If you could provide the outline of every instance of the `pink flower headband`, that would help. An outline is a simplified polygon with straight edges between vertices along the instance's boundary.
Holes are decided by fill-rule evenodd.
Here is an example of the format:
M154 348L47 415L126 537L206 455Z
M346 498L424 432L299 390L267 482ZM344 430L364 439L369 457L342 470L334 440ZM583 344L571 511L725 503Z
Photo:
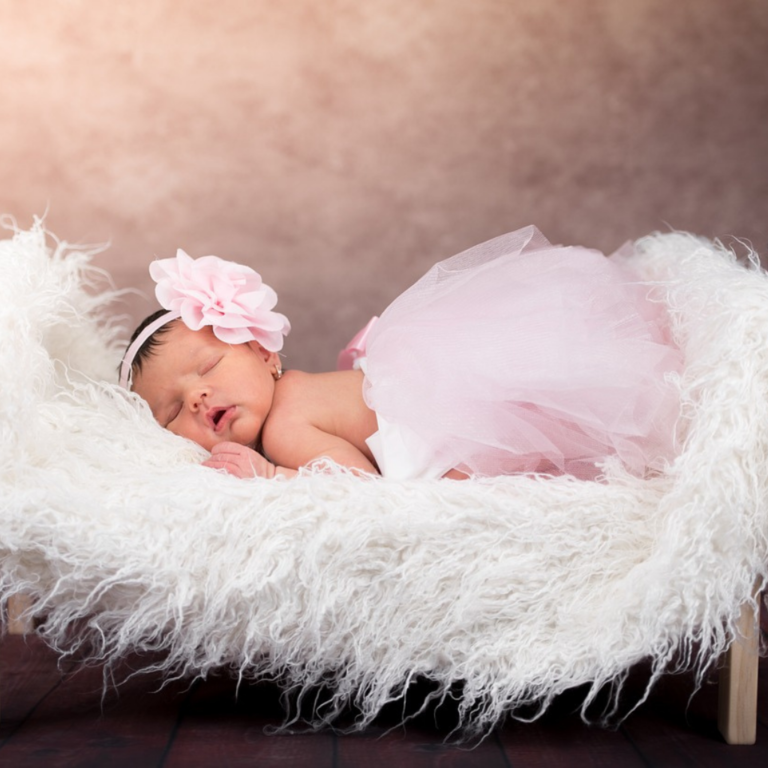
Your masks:
M132 365L136 355L147 339L161 327L179 317L189 329L196 331L210 325L216 337L225 343L234 344L255 341L268 351L277 352L283 347L283 338L290 330L290 323L285 316L272 310L278 300L274 290L262 282L260 275L251 268L212 256L205 256L194 260L179 248L175 258L158 260L150 264L149 271L156 284L155 292L160 305L168 311L144 328L128 348L121 363L120 385L129 389Z

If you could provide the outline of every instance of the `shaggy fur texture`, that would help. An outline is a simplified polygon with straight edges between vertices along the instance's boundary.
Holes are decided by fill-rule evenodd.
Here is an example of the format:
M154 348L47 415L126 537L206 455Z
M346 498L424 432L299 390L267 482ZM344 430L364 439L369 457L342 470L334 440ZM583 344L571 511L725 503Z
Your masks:
M366 480L337 471L308 473L292 481L239 480L200 466L203 450L159 428L142 402L115 386L121 331L106 320L111 292L93 293L91 253L56 242L49 246L40 223L0 242L0 317L2 322L0 424L0 590L3 600L20 591L35 594L45 637L61 651L88 649L91 659L111 662L134 650L160 649L166 674L203 675L224 666L247 678L278 678L287 690L304 691L321 682L334 692L316 717L329 722L348 701L358 705L361 728L418 675L436 681L436 696L459 695L465 733L484 732L524 702L546 706L553 696L574 685L592 684L585 706L603 685L620 683L629 665L651 658L657 676L677 663L703 670L728 646L741 603L749 601L756 578L765 580L768 545L768 280L754 259L744 267L721 245L682 234L655 235L640 241L632 264L657 285L658 298L668 303L687 364L679 384L683 405L680 457L660 476L640 480L609 464L602 483L520 476L462 482Z

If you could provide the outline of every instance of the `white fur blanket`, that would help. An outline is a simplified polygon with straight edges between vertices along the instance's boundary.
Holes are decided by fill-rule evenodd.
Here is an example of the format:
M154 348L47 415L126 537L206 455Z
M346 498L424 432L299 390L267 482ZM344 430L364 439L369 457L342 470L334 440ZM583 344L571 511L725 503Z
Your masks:
M200 674L225 666L248 678L274 677L295 691L328 684L336 694L318 718L331 720L348 701L359 706L361 727L418 675L435 680L441 693L460 691L463 727L484 731L524 702L546 703L564 689L590 682L592 695L638 660L652 658L657 675L680 661L701 671L729 644L740 605L749 598L756 578L765 578L768 550L768 279L753 261L745 266L720 245L682 234L655 235L639 242L634 264L671 307L675 333L688 361L679 385L684 406L682 453L665 474L642 481L608 465L604 484L523 476L462 482L369 480L338 473L307 473L293 481L238 480L199 466L204 451L156 426L146 406L114 385L122 331L107 322L109 293L92 293L89 254L46 239L42 224L0 241L1 388L0 493L0 593L2 600L19 591L35 594L45 636L60 650L89 648L91 658L110 662L135 649L161 649L167 674Z

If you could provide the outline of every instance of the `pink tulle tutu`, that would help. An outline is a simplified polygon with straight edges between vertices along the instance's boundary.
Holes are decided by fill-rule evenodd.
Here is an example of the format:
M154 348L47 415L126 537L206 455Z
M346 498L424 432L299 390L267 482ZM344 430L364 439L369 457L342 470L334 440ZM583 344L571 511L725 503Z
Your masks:
M454 467L482 476L538 471L570 474L590 480L600 473L599 463L616 455L631 472L641 474L659 469L675 455L674 428L678 412L677 392L671 376L681 369L681 355L670 339L665 308L648 297L653 287L640 281L620 258L610 258L586 248L552 246L535 227L528 227L490 241L440 263L390 305L369 332L364 362L366 403L376 412L380 430L368 440L383 474L394 478L437 477Z

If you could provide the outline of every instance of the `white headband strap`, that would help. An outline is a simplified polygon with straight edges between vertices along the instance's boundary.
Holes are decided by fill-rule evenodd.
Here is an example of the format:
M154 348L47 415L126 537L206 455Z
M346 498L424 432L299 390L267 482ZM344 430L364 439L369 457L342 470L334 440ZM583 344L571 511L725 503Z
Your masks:
M132 382L131 372L134 359L139 350L149 337L153 334L160 328L181 316L179 311L172 310L165 313L146 326L137 336L128 348L121 362L119 384L126 389L130 389Z

